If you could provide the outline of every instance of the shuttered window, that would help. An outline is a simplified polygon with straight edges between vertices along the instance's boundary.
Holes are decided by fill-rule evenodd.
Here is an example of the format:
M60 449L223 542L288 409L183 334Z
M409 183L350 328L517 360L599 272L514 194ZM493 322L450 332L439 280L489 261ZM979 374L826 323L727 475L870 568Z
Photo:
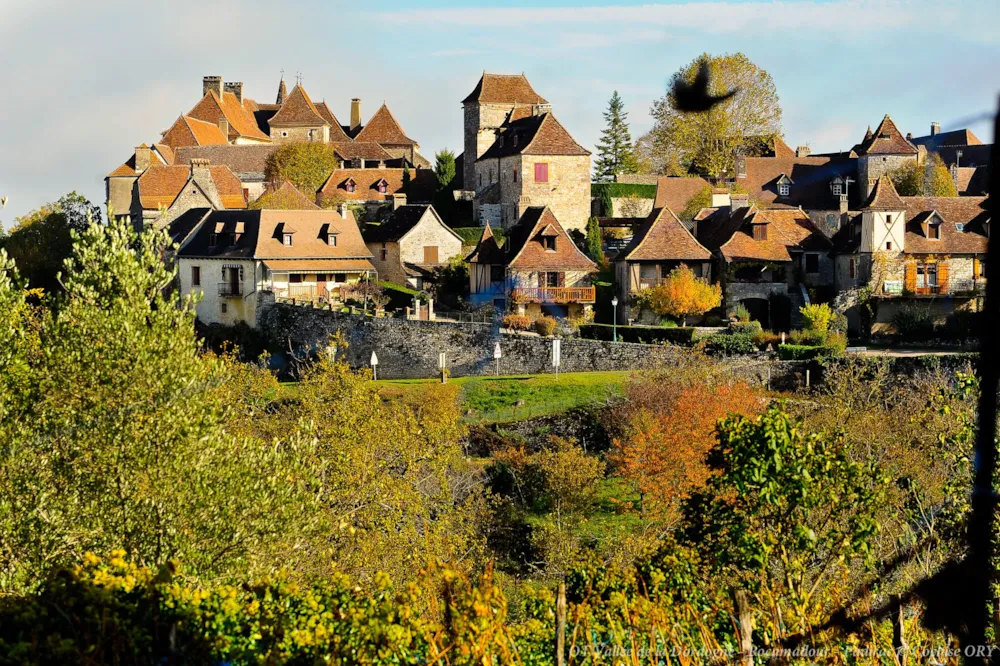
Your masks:
M548 163L536 163L534 166L534 179L536 183L548 183Z

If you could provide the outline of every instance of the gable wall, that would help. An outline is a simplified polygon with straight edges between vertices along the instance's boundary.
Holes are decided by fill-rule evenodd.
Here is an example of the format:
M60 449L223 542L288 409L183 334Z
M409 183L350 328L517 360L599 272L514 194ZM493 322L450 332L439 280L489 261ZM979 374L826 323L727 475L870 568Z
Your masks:
M447 263L450 258L460 255L462 250L462 241L451 233L439 223L432 213L428 210L417 225L403 238L400 244L400 257L403 262L422 264L424 260L424 246L436 246L438 250L438 259L441 264Z

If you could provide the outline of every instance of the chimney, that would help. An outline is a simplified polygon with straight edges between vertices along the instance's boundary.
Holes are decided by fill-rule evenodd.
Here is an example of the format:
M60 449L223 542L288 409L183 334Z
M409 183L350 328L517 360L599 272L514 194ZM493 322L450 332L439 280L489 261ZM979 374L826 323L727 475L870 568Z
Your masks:
M849 211L849 205L848 196L846 193L840 195L839 200L839 212L842 217L847 215Z
M392 203L394 211L403 206L407 205L407 198L405 193L393 193L393 199Z
M912 132L908 132L906 135L906 139L908 140L912 140L913 138Z
M222 134L228 143L229 137L229 121L225 118L219 119L219 127Z
M346 219L348 215L348 209L346 203L341 203L339 207L339 213L342 219Z
M206 177L210 177L210 160L205 158L192 158L190 162L191 172L191 177L196 180Z
M807 157L811 154L811 149L805 145L801 145L796 147L796 157L800 158Z
M731 205L731 197L728 190L721 189L717 189L712 191L711 203L711 207L716 208L726 207Z
M360 98L352 98L351 103L350 128L352 130L356 130L361 124L361 102Z
M934 136L940 133L941 129L939 122L932 122L930 128L930 136Z
M149 169L151 161L151 148L144 144L135 148L135 170L137 173L141 173Z
M225 91L233 94L242 105L243 101L243 82L227 82L223 85Z
M203 76L203 96L207 94L211 91L215 92L217 96L221 99L223 95L223 84L222 77L218 76Z
M749 194L734 194L730 196L731 206L731 210L734 211L749 207Z

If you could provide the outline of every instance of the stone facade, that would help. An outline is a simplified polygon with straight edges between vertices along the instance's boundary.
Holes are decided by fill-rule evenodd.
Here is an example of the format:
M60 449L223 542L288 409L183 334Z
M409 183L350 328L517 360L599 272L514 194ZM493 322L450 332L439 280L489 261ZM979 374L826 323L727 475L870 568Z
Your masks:
M432 209L428 207L418 223L401 237L398 241L370 242L366 244L374 258L372 262L375 266L380 279L385 280L419 289L423 288L419 278L407 274L404 264L414 264L424 266L447 264L452 258L462 255L462 239L444 225L435 215ZM428 261L432 254L437 256L435 261Z
M468 190L479 191L476 168L476 161L495 141L497 131L507 118L509 113L518 105L513 104L469 103L464 105L464 124L463 128L464 140L463 177L464 187Z
M114 211L116 218L131 214L134 187L137 179L137 176L119 176L106 178L106 184L107 206Z
M862 196L862 200L866 200L870 195L875 182L880 176L888 174L903 166L907 163L917 161L917 155L874 154L861 156L858 160L858 174Z
M313 127L285 126L270 127L270 136L275 143L315 142L329 143L330 139L330 130L329 126L318 125Z
M615 217L626 217L635 218L648 216L652 211L654 207L654 199L635 197L619 197L611 199L613 212Z
M261 292L257 289L262 267L258 267L254 261L225 259L190 259L179 257L177 263L181 294L186 295L190 294L200 296L201 300L196 304L196 314L199 321L206 324L234 325L242 322L254 326L257 320L258 302ZM231 284L229 271L238 271L239 275L240 294L232 296L222 295L219 284Z
M494 184L498 189L498 208L490 211L491 215L499 209L498 226L506 229L514 225L529 206L548 206L567 231L583 231L590 216L590 156L562 156L514 155L495 160L482 160L475 164L475 184L484 183L482 190ZM535 164L547 164L547 182L535 182ZM481 210L478 220L483 224L484 217ZM480 203L480 208L495 202Z

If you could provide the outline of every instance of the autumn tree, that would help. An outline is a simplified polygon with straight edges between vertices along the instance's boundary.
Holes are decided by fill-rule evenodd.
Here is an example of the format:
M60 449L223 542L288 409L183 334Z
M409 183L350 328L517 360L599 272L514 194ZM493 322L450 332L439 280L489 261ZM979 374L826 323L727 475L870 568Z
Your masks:
M701 190L691 198L683 210L677 216L684 221L691 221L704 208L712 207L712 185L705 185Z
M954 197L958 195L954 180L938 154L934 153L929 153L924 163L920 164L915 160L908 161L903 165L892 171L889 175L897 192L902 196L937 196Z
M705 176L716 177L734 173L735 155L756 155L780 133L782 113L775 85L769 73L756 65L742 53L719 56L704 54L674 73L665 96L654 102L651 113L654 119L652 132L655 158L665 165L677 160L682 168ZM737 87L736 94L708 111L699 113L684 113L676 110L673 98L673 84L678 81L693 82L703 62L709 65L711 94L722 95Z
M265 176L269 182L280 183L289 180L302 192L308 195L317 192L338 165L338 161L333 145L317 142L293 142L281 146L266 157Z
M634 152L624 104L616 90L609 101L607 110L603 114L606 124L597 146L598 154L595 164L595 177L597 181L609 182L614 180L617 173L637 173L638 165Z
M693 271L684 264L674 269L662 283L650 289L646 301L653 312L661 316L680 317L682 326L686 326L686 320L688 316L702 314L720 305L722 296L720 284L711 284L705 279L696 277Z

